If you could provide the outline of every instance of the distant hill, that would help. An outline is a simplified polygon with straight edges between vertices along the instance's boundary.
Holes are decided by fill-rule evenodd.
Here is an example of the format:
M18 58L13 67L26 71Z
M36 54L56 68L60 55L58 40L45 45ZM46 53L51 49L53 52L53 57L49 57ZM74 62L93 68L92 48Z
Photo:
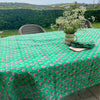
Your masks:
M19 9L17 8L28 9L32 9L36 8L39 9L47 7L48 6L41 5L37 5L25 3L0 3L0 8L4 9L2 8L6 9L4 8L8 8L11 9L9 8L17 9L15 8Z
M68 3L59 4L45 5L39 5L24 3L0 3L0 9L64 9L65 7L71 5ZM90 8L88 7L93 7L93 4L89 4L81 3L83 4L78 3L78 6L84 6ZM96 5L95 4L95 6L96 6Z

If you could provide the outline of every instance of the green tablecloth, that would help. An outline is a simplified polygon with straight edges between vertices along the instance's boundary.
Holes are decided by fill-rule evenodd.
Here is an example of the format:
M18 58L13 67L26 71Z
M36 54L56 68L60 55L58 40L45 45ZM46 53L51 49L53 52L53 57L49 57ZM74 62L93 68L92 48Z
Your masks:
M89 29L86 31L79 31L75 34L78 36L78 41L94 41L96 46L92 49L83 51L81 52L77 52L71 51L68 47L64 42L64 37L65 35L63 31L59 31L44 33L26 35L12 36L0 39L0 100L20 100L24 98L32 98L35 100L60 100L60 98L69 94L77 91L100 83L100 29Z

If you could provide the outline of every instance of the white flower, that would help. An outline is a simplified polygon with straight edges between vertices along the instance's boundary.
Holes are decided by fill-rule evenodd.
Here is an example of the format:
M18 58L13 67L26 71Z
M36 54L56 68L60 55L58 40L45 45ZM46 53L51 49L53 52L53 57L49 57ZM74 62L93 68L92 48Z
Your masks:
M64 10L63 16L60 17L56 19L56 24L57 24L63 27L65 33L72 34L73 34L78 30L76 29L80 28L82 20L85 20L84 16L86 9L86 8L81 6L81 7L78 8L73 10L68 8L68 10L67 8L65 12Z
M95 20L95 17L93 16L91 16L91 17L94 23Z

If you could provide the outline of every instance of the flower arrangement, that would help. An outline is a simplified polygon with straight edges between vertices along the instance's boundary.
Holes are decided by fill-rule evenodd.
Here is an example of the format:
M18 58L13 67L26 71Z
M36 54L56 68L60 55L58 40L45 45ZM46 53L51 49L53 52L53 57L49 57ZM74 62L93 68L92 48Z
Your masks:
M85 12L86 12L86 8L82 6L81 6L78 8L74 9L68 8L64 11L63 16L60 17L56 19L56 24L55 25L51 25L51 27L52 29L58 26L62 28L63 29L65 33L70 34L74 34L79 28L83 28L87 27L83 21L85 21L86 20L84 16Z

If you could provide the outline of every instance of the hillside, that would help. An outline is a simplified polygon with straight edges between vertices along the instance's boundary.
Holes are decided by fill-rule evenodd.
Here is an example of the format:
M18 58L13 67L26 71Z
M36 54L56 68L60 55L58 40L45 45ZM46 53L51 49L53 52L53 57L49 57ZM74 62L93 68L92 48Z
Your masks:
M37 5L25 3L0 3L0 9L64 9L65 7L71 5L67 3L59 4L45 5ZM84 4L86 3L79 4L78 2L78 6L84 6L90 8L88 7L93 7L93 4ZM97 6L96 4L95 6Z
M19 9L17 8L21 9L19 8L26 9L32 9L36 8L39 9L47 7L43 5L37 5L24 3L0 3L0 8L3 9L7 9L5 8L12 9Z

